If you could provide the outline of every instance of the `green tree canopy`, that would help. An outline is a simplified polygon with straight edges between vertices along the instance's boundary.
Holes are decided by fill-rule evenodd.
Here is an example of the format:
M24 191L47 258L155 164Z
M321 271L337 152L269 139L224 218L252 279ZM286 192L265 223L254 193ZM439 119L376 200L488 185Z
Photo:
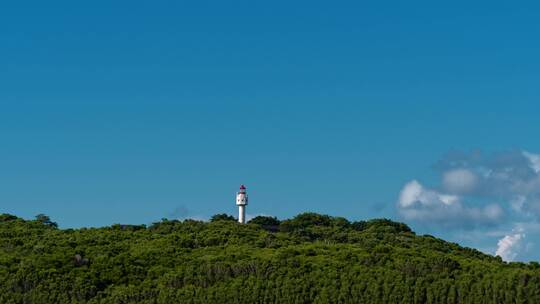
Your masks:
M29 221L7 214L0 215L0 303L81 304L145 303L150 304L189 303L476 303L540 303L540 263L507 263L496 257L430 236L417 236L404 224L385 219L350 222L346 219L313 213L303 213L291 219L280 221L272 217L256 217L245 225L238 224L233 217L225 214L217 215L209 222L190 220L163 220L149 226L116 224L110 227L70 229L50 229L55 226L47 216L40 216L35 220Z
M217 214L212 216L211 218L211 222L222 221L236 221L236 218L230 215L223 213L221 214Z
M47 226L48 226L52 227L57 228L57 223L51 221L50 217L44 214L39 214L35 216L36 221L41 223Z

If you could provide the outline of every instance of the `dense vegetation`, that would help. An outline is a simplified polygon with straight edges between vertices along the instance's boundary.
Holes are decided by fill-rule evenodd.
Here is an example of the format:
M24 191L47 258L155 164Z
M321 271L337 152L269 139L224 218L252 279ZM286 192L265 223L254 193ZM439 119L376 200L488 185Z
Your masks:
M163 220L148 227L141 225L115 225L103 228L61 229L45 215L40 215L32 222L10 215L0 215L0 303L257 303L540 303L540 264L504 263L500 259L429 236L417 236L404 224L383 220L351 222L343 218L306 213L284 222L270 217L258 217L242 226L226 215L215 215L210 222Z

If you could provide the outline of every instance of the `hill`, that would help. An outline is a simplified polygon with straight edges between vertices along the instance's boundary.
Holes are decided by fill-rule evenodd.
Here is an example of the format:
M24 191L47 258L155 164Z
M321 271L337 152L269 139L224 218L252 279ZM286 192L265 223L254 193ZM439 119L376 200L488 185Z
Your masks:
M41 215L31 221L5 214L0 216L0 303L234 303L540 303L540 264L506 263L495 257L429 236L417 236L407 225L383 219L350 222L344 218L305 213L284 221L269 217L257 217L245 225L237 224L231 216L217 215L210 222L165 220L149 225L117 225L101 228L59 229L47 216Z

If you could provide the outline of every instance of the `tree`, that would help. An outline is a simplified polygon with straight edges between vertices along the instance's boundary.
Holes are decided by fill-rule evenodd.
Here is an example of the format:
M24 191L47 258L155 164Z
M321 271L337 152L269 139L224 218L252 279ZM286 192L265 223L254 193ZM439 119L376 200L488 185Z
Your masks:
M246 225L237 224L232 216L221 214L212 217L215 222L164 220L149 227L142 225L114 225L110 227L70 229L50 229L52 222L48 216L40 215L31 221L0 214L0 303L86 304L109 303L141 304L190 303L387 303L540 303L540 263L505 263L498 258L433 237L417 236L401 224L386 220L378 220L350 223L344 218L313 214L305 214L284 222L295 225L297 230L276 232L265 229L264 225L276 225L280 221L272 217L256 217Z
M212 216L210 221L212 222L221 221L236 221L236 217L235 219L233 216L223 213L221 214L217 214Z
M14 221L15 220L19 219L18 217L10 214L0 214L0 222Z
M250 224L254 224L262 227L263 229L271 231L277 231L281 222L275 217L267 216L257 216L247 222Z
M366 222L365 223L366 228L369 229L373 229L377 230L382 229L386 229L390 231L399 232L412 232L412 231L409 226L403 223L395 222L391 220L387 219L374 219Z
M49 216L48 216L44 214L39 214L35 216L36 221L37 221L45 225L50 227L57 228L58 226L56 222L52 222Z

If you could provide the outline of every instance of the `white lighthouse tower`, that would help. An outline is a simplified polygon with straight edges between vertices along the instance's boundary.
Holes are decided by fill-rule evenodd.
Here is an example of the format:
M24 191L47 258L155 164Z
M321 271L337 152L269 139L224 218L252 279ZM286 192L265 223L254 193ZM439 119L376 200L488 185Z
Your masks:
M244 225L245 221L245 209L248 203L248 197L246 192L246 188L243 184L242 186L241 184L239 192L237 192L236 199L236 204L239 208L239 213L238 222Z

